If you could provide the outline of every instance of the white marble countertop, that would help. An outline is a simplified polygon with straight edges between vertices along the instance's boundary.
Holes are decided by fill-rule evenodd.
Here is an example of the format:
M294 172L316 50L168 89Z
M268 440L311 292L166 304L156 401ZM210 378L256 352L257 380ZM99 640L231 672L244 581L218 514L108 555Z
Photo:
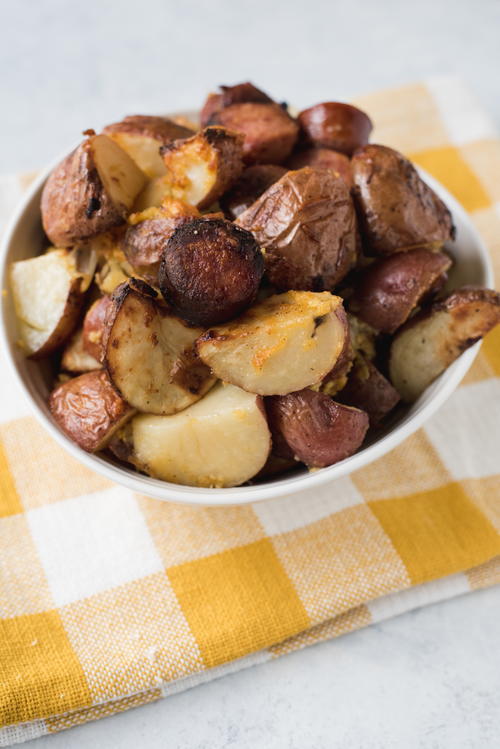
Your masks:
M2 116L0 122L0 169L3 173L40 168L74 143L81 131L136 112L152 113L196 106L215 84L251 79L278 97L303 106L327 98L346 98L375 88L388 87L442 73L461 74L500 127L500 98L498 89L500 5L496 0L424 0L411 4L393 0L342 2L334 0L254 0L250 3L233 0L148 1L110 0L104 3L78 3L71 0L21 0L3 5L0 35L0 68L2 72ZM428 608L211 683L136 710L27 744L34 749L94 749L123 748L214 749L264 747L271 749L371 749L414 748L492 749L500 746L500 589L491 589Z

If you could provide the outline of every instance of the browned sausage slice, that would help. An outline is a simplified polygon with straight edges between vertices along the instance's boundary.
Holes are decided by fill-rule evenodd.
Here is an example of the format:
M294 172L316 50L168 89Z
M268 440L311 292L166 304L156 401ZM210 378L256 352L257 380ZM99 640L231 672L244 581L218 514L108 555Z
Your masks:
M315 146L329 148L351 155L355 149L367 144L373 126L371 120L364 112L349 104L338 102L324 102L302 111L298 116L298 120L301 127L304 139Z
M308 166L319 168L328 168L338 173L343 179L348 187L352 187L352 172L349 158L340 152L325 148L309 148L292 154L285 164L291 170L296 170Z

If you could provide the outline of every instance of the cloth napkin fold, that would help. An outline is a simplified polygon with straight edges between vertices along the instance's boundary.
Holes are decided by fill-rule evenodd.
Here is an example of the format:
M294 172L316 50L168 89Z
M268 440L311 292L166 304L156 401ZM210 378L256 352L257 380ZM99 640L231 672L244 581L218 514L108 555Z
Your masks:
M299 495L237 508L199 508L159 502L118 487L80 465L55 444L26 410L27 406L3 368L0 375L0 721L0 746L16 743L128 709L420 606L500 582L500 329L487 336L475 364L458 390L425 427L383 458L348 477ZM442 78L362 97L355 102L369 112L377 125L373 139L401 150L445 184L471 214L500 269L500 142L474 100L456 79ZM27 180L13 177L0 183L0 213L5 214Z

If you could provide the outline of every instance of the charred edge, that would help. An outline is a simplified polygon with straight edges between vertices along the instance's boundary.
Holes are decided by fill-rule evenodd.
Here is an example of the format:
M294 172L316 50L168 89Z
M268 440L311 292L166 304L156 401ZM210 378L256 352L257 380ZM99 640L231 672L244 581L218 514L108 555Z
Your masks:
M315 317L313 320L314 326L313 331L311 337L315 337L316 335L317 330L323 323L326 319L327 319L328 315L320 315L322 316Z
M148 284L144 281L136 277L132 277L128 280L128 284L131 289L144 296L154 299L158 296L156 291Z
M100 210L101 206L101 203L99 199L95 197L91 197L89 201L86 210L86 214L87 218L91 218L94 213Z

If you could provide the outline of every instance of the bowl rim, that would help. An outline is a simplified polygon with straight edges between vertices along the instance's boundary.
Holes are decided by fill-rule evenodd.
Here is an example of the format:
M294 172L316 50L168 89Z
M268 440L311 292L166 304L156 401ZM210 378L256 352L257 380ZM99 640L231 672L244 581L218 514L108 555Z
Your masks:
M441 407L458 385L472 364L480 348L480 341L462 354L431 386L435 389L428 401L417 407L413 414L398 424L385 435L353 455L331 466L295 475L285 474L283 478L248 486L225 488L207 488L186 486L151 478L110 462L98 455L87 453L66 437L42 409L39 403L40 398L28 377L20 372L12 355L13 342L9 340L3 302L0 306L0 341L2 349L7 352L8 368L38 421L65 450L77 460L106 478L133 491L159 500L199 506L236 506L292 494L315 488L345 476L371 463L390 451L416 431ZM459 216L473 238L487 286L492 288L494 280L492 264L486 247L469 214L441 183L418 166L419 173L447 204L454 216ZM8 269L7 258L14 233L34 197L65 153L40 173L23 196L6 227L0 243L0 269L2 289L8 286Z

